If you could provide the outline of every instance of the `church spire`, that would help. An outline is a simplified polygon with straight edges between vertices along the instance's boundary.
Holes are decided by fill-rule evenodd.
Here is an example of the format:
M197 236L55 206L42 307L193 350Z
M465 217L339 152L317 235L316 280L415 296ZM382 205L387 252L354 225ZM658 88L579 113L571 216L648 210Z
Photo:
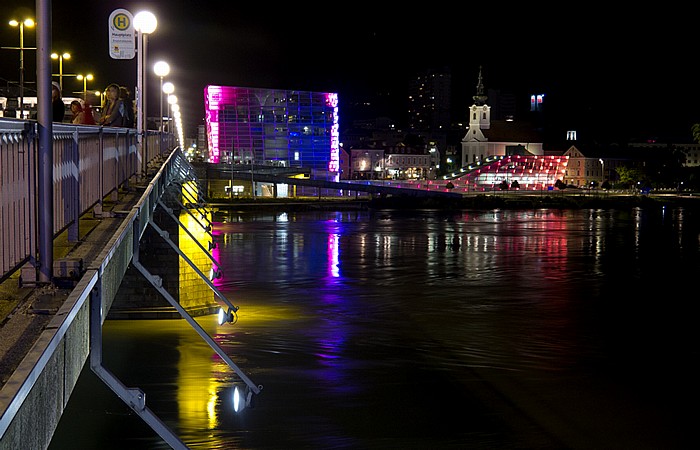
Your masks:
M484 93L484 86L482 80L482 66L480 66L479 69L478 83L476 87L476 93L473 97L475 104L479 106L484 105L488 97Z

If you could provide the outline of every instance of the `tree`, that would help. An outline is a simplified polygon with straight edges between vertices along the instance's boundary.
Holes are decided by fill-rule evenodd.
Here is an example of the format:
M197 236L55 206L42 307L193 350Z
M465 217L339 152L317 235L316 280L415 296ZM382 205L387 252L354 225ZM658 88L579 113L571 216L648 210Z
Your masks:
M520 188L519 184L517 180L514 180L511 184L511 189L518 189Z
M616 172L617 172L620 183L625 186L631 188L638 182L642 181L642 180L646 181L646 177L642 170L635 167L631 167L621 166L616 168Z
M700 143L700 124L697 123L692 125L691 130L693 137L694 140L698 143Z
M509 188L508 182L504 180L500 183L499 188L502 190L508 190Z

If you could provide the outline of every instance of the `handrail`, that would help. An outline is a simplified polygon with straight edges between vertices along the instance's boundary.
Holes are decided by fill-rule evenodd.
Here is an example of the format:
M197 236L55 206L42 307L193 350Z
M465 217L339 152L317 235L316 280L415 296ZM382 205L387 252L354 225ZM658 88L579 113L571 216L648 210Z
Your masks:
M37 186L38 146L37 121L6 118L0 118L0 283L8 278L24 265L29 264L29 270L22 272L22 281L29 283L36 282L36 275L30 270L37 267L37 248L42 227L38 222L38 208L52 207L52 239L67 229L70 241L78 240L78 218L93 209L99 214L104 201L116 197L119 191L141 175L148 162L166 154L175 147L175 138L172 134L153 131L146 131L143 148L139 150L136 129L54 123L52 148L53 154L53 205L40 205Z

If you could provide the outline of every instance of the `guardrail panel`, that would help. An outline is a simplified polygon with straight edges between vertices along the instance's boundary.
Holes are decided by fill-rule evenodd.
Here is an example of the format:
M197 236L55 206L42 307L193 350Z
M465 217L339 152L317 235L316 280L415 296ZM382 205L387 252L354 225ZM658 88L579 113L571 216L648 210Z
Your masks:
M53 239L62 231L77 223L80 217L111 194L116 194L122 186L127 186L131 179L141 173L148 165L141 163L137 141L136 130L127 128L113 128L54 123L52 127L53 131L52 154L53 161L52 220ZM6 279L23 264L36 256L39 240L37 218L39 204L36 174L38 139L36 121L0 118L0 281ZM164 148L163 142L175 142L172 135L148 130L145 137L145 161L149 162L162 155L169 153L175 146Z
M0 280L4 279L4 274L13 270L26 261L35 248L34 233L36 229L36 218L34 214L34 170L35 166L34 151L34 143L32 129L26 127L20 122L14 127L0 127Z

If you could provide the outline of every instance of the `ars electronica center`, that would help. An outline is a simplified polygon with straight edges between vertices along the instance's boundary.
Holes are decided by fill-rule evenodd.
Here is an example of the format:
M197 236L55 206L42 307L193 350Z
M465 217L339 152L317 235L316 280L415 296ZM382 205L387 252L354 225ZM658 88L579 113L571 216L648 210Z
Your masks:
M210 163L249 164L310 169L312 178L338 181L340 154L338 104L338 94L305 91L210 85L205 87L206 126Z

